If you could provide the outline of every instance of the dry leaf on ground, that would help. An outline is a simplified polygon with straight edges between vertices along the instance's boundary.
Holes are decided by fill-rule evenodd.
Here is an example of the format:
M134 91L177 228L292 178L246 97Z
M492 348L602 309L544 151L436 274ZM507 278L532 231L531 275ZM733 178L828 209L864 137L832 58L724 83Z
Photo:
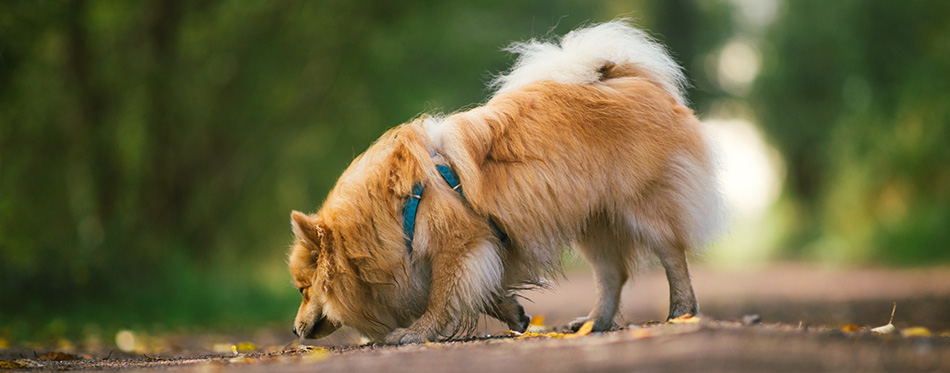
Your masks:
M702 319L699 317L695 317L691 314L688 313L681 316L668 320L668 323L675 324L688 324L699 323Z
M896 331L896 329L893 324L893 321L896 310L896 302L894 302L891 315L888 324L879 327L871 328L871 332L875 334L890 334Z

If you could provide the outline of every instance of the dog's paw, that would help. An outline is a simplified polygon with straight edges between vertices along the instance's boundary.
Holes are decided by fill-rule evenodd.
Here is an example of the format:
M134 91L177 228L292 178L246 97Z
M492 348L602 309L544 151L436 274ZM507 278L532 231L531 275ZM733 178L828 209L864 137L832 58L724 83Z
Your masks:
M387 344L418 344L423 343L429 340L425 334L409 328L401 328L395 330L388 335L385 340Z
M577 332L587 321L594 320L594 324L592 330L594 332L598 332L609 331L617 328L617 325L611 320L606 322L602 320L596 319L592 319L588 317L582 317L576 319L567 325L572 331Z
M698 307L694 304L691 305L688 304L684 305L671 305L667 320L673 319L689 314L693 316L698 316Z

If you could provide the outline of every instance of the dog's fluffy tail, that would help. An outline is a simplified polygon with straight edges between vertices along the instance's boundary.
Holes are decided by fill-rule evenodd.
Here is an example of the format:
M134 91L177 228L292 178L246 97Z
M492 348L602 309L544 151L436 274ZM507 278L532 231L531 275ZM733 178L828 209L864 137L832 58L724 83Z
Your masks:
M498 94L514 90L539 80L549 80L566 84L591 84L604 79L605 68L631 64L642 70L659 83L679 104L686 105L684 90L686 79L681 67L674 61L665 48L644 32L630 25L628 19L618 19L607 23L597 24L570 32L558 41L548 42L533 40L511 44L506 50L520 56L510 71L495 78L491 84Z

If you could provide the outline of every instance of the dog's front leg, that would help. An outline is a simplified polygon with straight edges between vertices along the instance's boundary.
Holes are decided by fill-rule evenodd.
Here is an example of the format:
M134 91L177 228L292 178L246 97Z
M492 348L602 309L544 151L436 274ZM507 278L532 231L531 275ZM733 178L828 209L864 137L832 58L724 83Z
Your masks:
M395 344L418 343L435 340L449 328L464 327L464 323L476 321L481 310L501 293L501 282L503 271L502 262L495 244L486 239L480 239L471 244L452 249L447 247L432 255L432 275L427 307L423 315L408 328L397 329L386 337L386 342Z

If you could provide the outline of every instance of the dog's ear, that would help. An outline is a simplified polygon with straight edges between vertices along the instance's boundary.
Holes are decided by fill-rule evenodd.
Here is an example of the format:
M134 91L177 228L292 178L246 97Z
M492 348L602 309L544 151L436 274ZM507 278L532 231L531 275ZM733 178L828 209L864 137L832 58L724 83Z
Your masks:
M325 225L321 221L316 220L305 214L298 211L293 211L291 215L291 221L294 233L298 241L310 249L315 254L320 251L327 249L328 239L328 231Z

